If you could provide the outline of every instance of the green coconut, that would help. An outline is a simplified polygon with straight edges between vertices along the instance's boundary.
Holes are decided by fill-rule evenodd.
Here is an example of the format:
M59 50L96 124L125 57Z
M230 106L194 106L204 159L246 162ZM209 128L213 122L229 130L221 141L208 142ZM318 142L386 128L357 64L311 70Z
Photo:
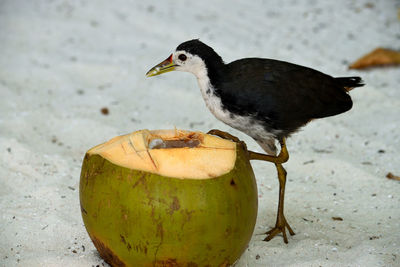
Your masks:
M252 235L256 221L257 211L257 189L254 174L244 147L234 142L203 133L173 130L163 130L153 131L144 130L117 137L88 151L83 161L80 183L80 201L83 220L90 237L101 256L105 261L113 266L229 266L235 263L247 247Z

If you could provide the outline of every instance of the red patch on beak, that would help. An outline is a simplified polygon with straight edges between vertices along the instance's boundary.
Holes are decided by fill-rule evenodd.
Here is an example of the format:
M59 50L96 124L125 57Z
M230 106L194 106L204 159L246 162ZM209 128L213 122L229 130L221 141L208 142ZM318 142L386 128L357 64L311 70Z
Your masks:
M173 62L172 58L172 54L166 59L171 63Z

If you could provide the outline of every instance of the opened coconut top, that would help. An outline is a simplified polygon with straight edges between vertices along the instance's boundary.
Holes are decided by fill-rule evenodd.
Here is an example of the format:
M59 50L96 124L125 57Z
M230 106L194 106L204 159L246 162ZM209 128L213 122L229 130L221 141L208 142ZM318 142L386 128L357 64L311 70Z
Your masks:
M138 131L125 135L116 137L89 150L87 153L92 155L97 154L117 165L131 169L145 171L165 176L177 178L196 179L206 179L218 177L231 171L235 164L236 158L236 143L214 136L199 132L193 132L173 129L175 130L144 130Z

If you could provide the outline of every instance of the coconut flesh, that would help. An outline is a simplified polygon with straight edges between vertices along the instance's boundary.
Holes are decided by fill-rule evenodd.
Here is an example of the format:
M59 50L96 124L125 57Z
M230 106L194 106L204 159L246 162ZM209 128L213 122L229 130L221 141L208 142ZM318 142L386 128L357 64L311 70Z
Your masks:
M105 143L95 147L88 151L88 154L97 154L117 165L132 169L145 171L169 177L193 179L206 179L220 176L231 171L234 166L236 158L236 144L228 140L198 132L190 132L179 130L157 130L155 131L144 130L125 135L116 137Z
M116 137L89 150L83 161L80 185L80 196L82 215L85 226L93 242L103 259L113 266L230 266L237 260L246 248L254 230L257 213L257 189L253 172L245 150L234 142L203 133L177 130L144 130Z

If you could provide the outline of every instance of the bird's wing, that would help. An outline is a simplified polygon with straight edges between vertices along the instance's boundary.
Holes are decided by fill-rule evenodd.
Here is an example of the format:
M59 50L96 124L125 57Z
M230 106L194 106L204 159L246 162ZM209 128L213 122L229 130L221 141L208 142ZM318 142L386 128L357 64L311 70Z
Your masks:
M218 86L220 96L226 108L236 113L244 115L251 114L261 120L267 121L274 128L292 131L303 125L312 119L325 117L335 115L346 111L350 109L352 105L351 99L344 88L332 77L312 69L286 62L267 59L258 59L255 58L238 60L226 65L226 74Z

